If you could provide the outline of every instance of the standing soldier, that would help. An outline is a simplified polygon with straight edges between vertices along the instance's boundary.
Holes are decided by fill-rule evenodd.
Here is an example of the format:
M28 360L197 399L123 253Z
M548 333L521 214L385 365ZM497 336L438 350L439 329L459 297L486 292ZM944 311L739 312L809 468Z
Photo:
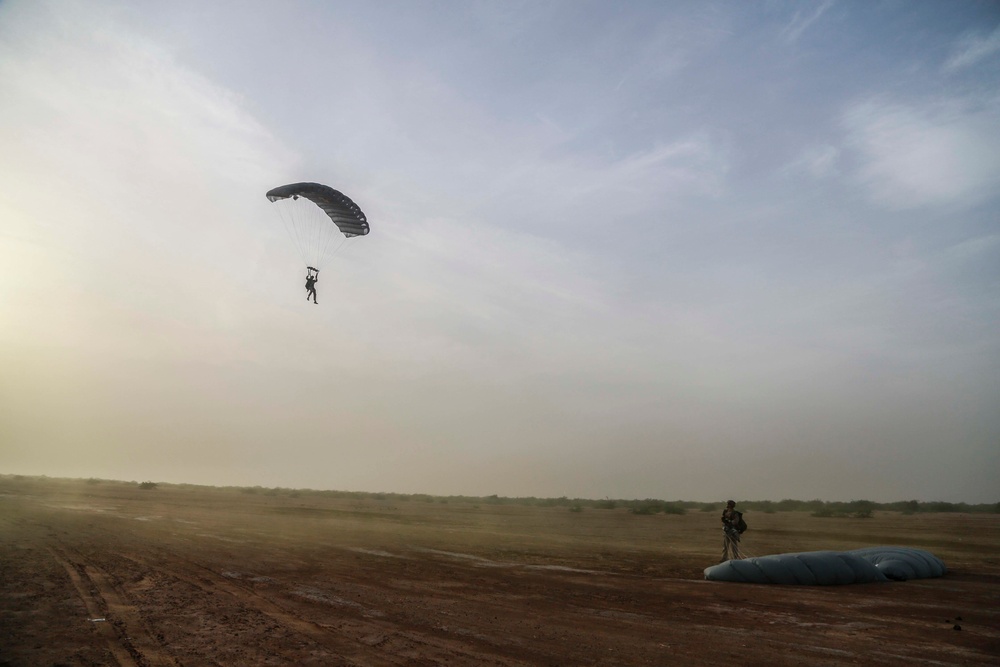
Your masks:
M724 545L722 562L732 559L743 559L739 546L741 533L745 528L745 524L742 519L742 513L735 509L736 504L734 500L728 500L726 508L723 510L721 520L723 524L724 536Z

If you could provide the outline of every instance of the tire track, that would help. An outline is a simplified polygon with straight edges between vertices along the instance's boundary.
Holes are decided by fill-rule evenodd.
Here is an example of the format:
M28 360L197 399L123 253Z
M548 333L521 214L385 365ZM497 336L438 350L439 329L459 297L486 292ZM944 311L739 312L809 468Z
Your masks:
M258 611L280 625L302 635L327 650L341 660L340 664L351 667L392 667L409 664L405 659L387 656L373 656L368 646L337 634L346 625L355 623L341 623L336 627L321 624L302 618L279 604L209 569L195 563L187 563L184 569L151 563L137 556L121 554L122 557L145 568L151 569L184 582L206 592L228 594L241 605ZM373 628L369 634L375 634Z
M368 615L371 611L360 605L337 606L338 614L334 623L321 623L308 619L257 591L196 562L172 556L170 564L152 563L132 553L120 555L142 567L154 570L207 592L228 594L243 606L259 611L278 624L306 637L338 657L338 663L355 667L393 667L413 664L414 658L430 659L437 664L501 664L512 667L528 667L529 664L492 651L477 651L469 646L468 637L455 638L452 631L439 627L428 626L424 631L403 628L391 621L371 619Z
M120 667L177 667L177 663L167 654L145 626L137 609L129 603L113 584L107 574L77 554L70 554L66 548L49 548L50 554L67 572L91 619L103 618L105 621L93 622L97 631L105 640L110 651Z

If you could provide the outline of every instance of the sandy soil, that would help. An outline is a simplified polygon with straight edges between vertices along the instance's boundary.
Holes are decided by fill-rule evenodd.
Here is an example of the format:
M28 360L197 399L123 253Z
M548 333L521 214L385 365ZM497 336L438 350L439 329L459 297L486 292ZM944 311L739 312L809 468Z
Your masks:
M567 508L364 499L317 494L253 494L183 486L141 490L134 485L6 478L0 479L0 665L500 665L1000 665L1000 518L996 515L895 515L866 520L813 519L802 513L746 516L752 527L744 545L755 554L902 542L928 549L945 559L953 571L941 579L841 587L775 587L705 582L701 570L718 559L721 542L715 514L636 516L617 509L568 512Z

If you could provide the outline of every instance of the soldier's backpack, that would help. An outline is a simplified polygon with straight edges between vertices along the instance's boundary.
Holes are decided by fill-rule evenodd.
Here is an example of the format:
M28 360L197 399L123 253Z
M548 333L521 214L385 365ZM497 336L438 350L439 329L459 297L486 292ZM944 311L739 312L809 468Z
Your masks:
M738 533L743 534L748 528L746 523L741 512L736 512L737 516L736 527Z

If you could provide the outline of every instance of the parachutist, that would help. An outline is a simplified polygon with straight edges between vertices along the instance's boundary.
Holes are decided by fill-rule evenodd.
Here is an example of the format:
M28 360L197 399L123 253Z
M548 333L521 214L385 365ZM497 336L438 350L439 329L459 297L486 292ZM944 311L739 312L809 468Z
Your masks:
M273 203L277 202L276 212L304 262L312 269L323 266L322 262L337 252L345 242L355 237L367 235L370 229L366 216L358 205L343 193L318 183L306 182L290 184L274 188L266 193L266 198Z
M307 276L305 286L307 290L307 295L306 300L313 299L314 304L318 304L316 292L315 283L318 282L318 270L308 267Z
M310 182L304 182L280 186L267 192L266 197L271 203L278 202L277 211L301 257L307 264L307 276L305 285L307 292L307 301L311 298L317 305L316 285L322 260L331 257L348 239L369 234L370 227L365 215L357 204L344 194L328 186Z
M725 509L723 510L721 520L723 524L724 534L724 547L723 551L722 562L732 559L741 560L743 556L739 548L741 529L741 525L745 531L745 523L742 523L742 513L735 509L736 504L734 500L729 500Z

